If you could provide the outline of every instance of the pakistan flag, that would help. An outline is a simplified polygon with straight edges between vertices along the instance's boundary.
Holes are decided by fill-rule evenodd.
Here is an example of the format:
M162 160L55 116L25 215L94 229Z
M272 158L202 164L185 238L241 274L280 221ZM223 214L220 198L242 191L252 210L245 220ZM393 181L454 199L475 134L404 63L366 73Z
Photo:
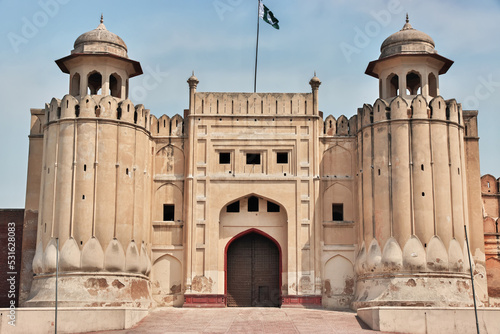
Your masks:
M261 2L263 1L259 1L259 17L263 19L263 20L271 25L276 29L279 29L279 24L278 26L279 21L275 17L271 11Z

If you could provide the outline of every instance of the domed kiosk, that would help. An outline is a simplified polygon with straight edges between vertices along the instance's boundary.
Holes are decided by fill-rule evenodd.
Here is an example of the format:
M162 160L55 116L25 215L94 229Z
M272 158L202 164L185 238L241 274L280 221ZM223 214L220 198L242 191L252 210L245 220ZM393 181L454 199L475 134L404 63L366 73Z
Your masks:
M454 62L438 54L434 48L435 44L432 38L428 35L412 27L407 16L406 22L401 30L388 37L382 44L380 49L381 53L379 59L369 63L365 73L379 79L380 98L388 100L396 96L401 96L406 99L410 100L418 94L422 94L428 102L434 97L439 96L439 75L445 74Z
M128 96L128 79L143 73L139 62L129 59L125 42L117 35L107 30L103 22L103 16L97 28L81 35L77 38L74 44L74 48L69 56L56 60L56 63L63 72L70 74L70 94L74 96L83 96L87 94L104 96L109 95L125 100Z

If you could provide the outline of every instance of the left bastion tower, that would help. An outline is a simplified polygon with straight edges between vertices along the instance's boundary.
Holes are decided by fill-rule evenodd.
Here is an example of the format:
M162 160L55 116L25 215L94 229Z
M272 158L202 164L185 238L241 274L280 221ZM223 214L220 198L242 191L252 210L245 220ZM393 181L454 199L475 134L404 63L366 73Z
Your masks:
M41 110L39 131L43 138L36 246L32 267L34 276L26 306L53 306L56 265L56 252L59 252L58 305L75 307L120 306L147 308L151 306L151 289L148 275L152 265L148 256L151 191L151 155L152 145L149 133L149 111L142 105L134 106L128 98L129 79L142 73L140 63L128 58L126 45L120 37L106 29L102 19L97 28L78 36L70 55L55 61L60 69L69 75L69 93L60 100L55 98Z

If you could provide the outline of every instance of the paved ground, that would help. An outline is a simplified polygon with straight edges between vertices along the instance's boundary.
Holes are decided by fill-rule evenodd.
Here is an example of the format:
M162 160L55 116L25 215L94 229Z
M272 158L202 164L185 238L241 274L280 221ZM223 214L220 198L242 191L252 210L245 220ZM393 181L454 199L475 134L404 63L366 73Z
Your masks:
M312 333L316 334L327 333L342 333L357 334L384 333L370 330L353 312L345 312L309 309L249 308L196 309L182 308L168 308L154 311L134 328L126 330L97 332L101 334L136 333L150 333L154 334L165 333L275 333Z

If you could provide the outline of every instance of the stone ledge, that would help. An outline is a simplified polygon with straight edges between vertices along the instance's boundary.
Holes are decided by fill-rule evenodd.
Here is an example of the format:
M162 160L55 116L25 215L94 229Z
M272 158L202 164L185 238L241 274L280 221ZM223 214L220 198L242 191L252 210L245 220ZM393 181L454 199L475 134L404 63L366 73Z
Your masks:
M282 303L281 307L284 308L322 308L322 296L314 295L287 295L282 297Z
M184 302L183 307L188 308L209 308L226 307L226 295L208 294L184 294Z
M474 308L470 307L457 308L453 307L447 308L441 307L375 307L361 308L357 310L357 316L373 330L398 333L419 334L431 333L450 334L454 334L458 333L465 334L472 334L476 333L476 324L474 312ZM500 317L500 308L483 308L478 308L478 322L481 333L500 333L500 324L498 320Z
M88 308L58 307L58 333L78 333L107 330L129 329L135 325L148 315L149 311L131 308ZM9 321L10 309L4 308L0 309L0 333L4 334L17 333L29 333L33 334L44 333L53 333L55 328L54 320L55 314L54 308L15 308L16 326L14 327L8 324Z

